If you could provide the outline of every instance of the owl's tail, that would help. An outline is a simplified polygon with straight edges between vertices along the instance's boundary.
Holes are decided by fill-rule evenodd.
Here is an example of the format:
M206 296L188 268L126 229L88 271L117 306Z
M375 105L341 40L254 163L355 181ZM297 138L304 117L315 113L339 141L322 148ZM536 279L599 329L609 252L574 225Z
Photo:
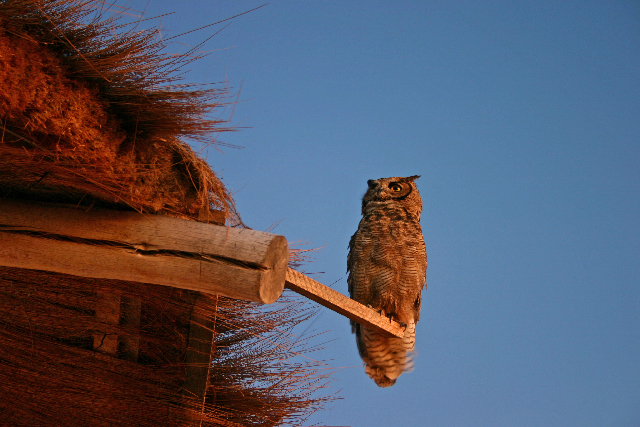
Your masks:
M365 371L376 383L379 387L388 387L394 385L397 379L403 372L412 370L413 366L412 353L414 349L415 341L415 323L412 322L408 324L403 338L392 337L384 335L376 331L360 325L356 325L355 332L359 353L365 364Z

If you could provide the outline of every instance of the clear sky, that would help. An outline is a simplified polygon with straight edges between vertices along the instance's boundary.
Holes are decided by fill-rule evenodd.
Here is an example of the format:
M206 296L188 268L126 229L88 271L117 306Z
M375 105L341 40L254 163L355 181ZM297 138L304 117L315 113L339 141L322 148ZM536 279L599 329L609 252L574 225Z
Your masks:
M630 426L640 426L640 4L636 1L355 1L275 1L238 19L204 45L212 54L193 65L187 81L196 83L228 81L241 94L232 121L245 130L220 136L220 141L245 148L208 149L207 160L232 191L243 219L252 228L263 230L278 222L275 233L322 248L306 268L318 280L346 294L346 246L360 219L360 203L368 179L421 174L417 183L424 202L422 222L429 263L421 320L417 328L417 358L414 372L401 376L394 388L380 389L364 374L347 319L324 308L310 328L326 332L327 349L315 356L339 368L332 386L344 398L311 417L309 424L337 426ZM147 16L176 11L161 20L165 38L259 7L263 1L149 1ZM170 50L183 52L223 27L219 25L177 39ZM131 1L133 8L142 9L147 1Z

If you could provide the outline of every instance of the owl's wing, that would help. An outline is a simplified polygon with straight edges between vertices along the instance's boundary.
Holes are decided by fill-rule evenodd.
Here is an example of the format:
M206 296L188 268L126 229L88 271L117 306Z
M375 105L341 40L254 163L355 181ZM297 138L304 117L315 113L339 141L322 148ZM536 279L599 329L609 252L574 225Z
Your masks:
M349 244L349 252L347 260L347 270L349 274L347 280L349 293L351 298L365 305L369 303L370 285L370 279L366 272L367 256L370 251L373 244L370 239L366 238L359 229L351 238Z
M413 302L415 321L418 322L420 316L421 300L421 289L426 286L426 280L427 258L426 249L420 228L418 227L419 234L406 246L402 253L404 266L413 266L404 270L402 281L414 287L412 294L418 292Z
M375 227L369 227L368 223L363 226L361 221L361 226L351 239L349 246L348 267L349 275L348 279L349 291L351 298L365 305L370 305L379 308L382 290L397 282L399 278L401 263L399 250L392 240L381 238Z

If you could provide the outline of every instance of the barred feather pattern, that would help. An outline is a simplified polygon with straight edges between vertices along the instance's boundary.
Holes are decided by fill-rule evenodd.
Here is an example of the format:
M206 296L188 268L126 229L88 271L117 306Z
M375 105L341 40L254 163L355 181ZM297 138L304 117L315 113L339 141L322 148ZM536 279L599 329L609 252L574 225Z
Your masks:
M415 341L415 321L406 326L404 338L391 337L380 333L372 329L359 325L356 326L356 336L358 349L362 359L365 364L365 373L376 382L379 387L388 387L394 385L398 377L404 372L409 372L413 370L413 353Z
M422 208L422 201L414 182L417 176L405 178L395 177L368 181L369 188L363 199L362 211L363 217L357 230L350 240L348 262L348 280L350 296L355 300L406 326L404 338L391 337L352 322L352 329L356 336L357 348L365 366L365 373L381 387L391 387L403 372L412 371L415 342L415 330L420 314L422 288L426 285L426 273L427 261L425 245L419 221Z

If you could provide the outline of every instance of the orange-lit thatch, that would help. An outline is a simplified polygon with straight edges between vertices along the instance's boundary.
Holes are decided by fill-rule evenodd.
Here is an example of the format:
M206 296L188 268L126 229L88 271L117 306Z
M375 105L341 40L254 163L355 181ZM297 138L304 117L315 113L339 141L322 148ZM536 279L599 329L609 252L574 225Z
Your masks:
M52 425L227 426L299 424L328 399L315 393L327 384L328 366L298 354L310 352L307 343L291 331L311 314L301 300L287 295L266 310L256 304L151 284L97 279L0 266L0 425ZM0 197L23 198L78 205L89 210L93 204L192 219L212 218L214 212L224 213L227 225L242 226L229 194L211 169L181 138L214 143L216 133L231 130L225 120L212 118L212 113L229 104L226 87L205 89L177 86L180 67L198 57L196 50L180 56L166 55L154 32L121 22L123 14L101 13L104 2L61 0L0 0ZM203 400L185 390L194 322L212 333L213 338L203 342L212 359ZM99 315L103 296L114 296L115 322ZM103 352L101 339L118 343L113 354ZM124 315L128 305L138 307L135 321Z
M0 180L4 192L37 194L41 198L50 193L51 198L73 200L79 195L104 201L125 203L139 210L195 217L201 209L215 208L229 211L231 200L224 187L207 165L179 138L184 136L203 141L211 141L216 133L230 130L223 120L210 118L211 113L227 104L228 94L225 88L191 89L175 85L180 67L198 57L189 53L179 56L164 54L165 43L158 41L156 32L119 24L118 15L104 17L96 12L91 2L14 0L0 2L0 162Z

